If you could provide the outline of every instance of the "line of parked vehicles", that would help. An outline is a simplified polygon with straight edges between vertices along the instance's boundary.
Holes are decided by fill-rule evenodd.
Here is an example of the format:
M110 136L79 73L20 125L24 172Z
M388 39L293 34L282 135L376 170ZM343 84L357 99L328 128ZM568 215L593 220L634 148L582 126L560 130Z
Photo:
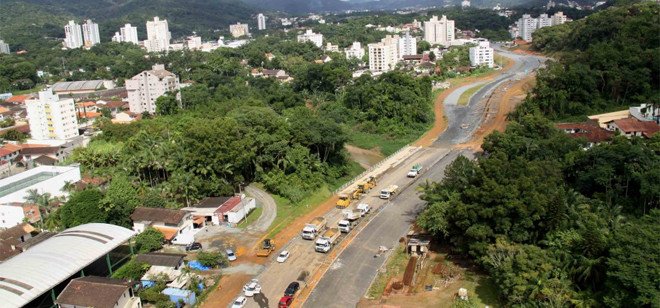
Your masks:
M325 253L329 252L336 243L341 233L348 233L355 225L358 219L365 216L372 210L368 203L361 203L357 205L356 209L346 209L342 210L343 218L338 222L337 227L328 227L326 217L317 217L305 225L302 231L302 238L308 240L315 240L315 251L318 252Z

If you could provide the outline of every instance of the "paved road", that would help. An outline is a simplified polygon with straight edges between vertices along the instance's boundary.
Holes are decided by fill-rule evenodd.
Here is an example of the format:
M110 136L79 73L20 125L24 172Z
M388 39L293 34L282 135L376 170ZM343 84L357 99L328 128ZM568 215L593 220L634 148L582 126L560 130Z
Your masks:
M246 229L249 231L266 232L274 220L276 216L277 212L277 207L275 202L273 198L266 192L256 187L252 186L245 187L245 191L252 196L262 204L263 210L261 216L253 223L249 225Z
M425 202L421 200L415 184L427 181L438 181L443 177L445 167L460 155L471 155L471 151L452 151L434 166L419 177L415 183L404 190L387 205L355 238L352 242L339 256L329 268L305 303L304 307L354 307L369 287L378 270L387 259L383 257L374 257L378 250L379 246L396 247L399 238L405 235L418 215L424 208Z

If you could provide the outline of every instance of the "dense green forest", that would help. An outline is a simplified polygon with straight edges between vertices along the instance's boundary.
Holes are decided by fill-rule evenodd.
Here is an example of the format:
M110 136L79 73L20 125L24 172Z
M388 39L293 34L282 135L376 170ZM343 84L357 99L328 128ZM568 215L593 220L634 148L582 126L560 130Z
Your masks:
M612 7L584 19L559 26L540 29L533 34L533 47L538 50L556 54L560 59L549 63L547 68L541 70L537 79L538 83L530 100L523 107L529 110L539 110L553 119L559 119L599 112L644 103L660 104L660 5L651 1L624 7Z
M469 256L495 280L503 306L516 307L659 307L660 303L660 173L660 133L649 139L616 137L610 142L585 150L586 141L573 138L555 128L547 117L556 118L609 107L604 103L625 105L633 102L631 97L619 93L619 103L613 96L612 87L628 86L622 82L635 82L638 95L648 95L645 100L657 98L658 89L657 60L657 3L647 3L611 8L572 25L539 30L541 36L568 29L566 39L557 41L566 52L573 51L574 56L564 54L561 61L540 72L534 94L511 116L513 120L504 133L495 132L486 138L482 146L486 154L475 161L460 157L446 169L443 182L425 185L423 198L429 206L418 219L418 224L432 233L442 242L450 246L454 254ZM562 109L556 105L568 94L574 109ZM628 44L623 50L615 51L620 39ZM633 78L629 75L637 70L640 76ZM635 51L626 56L621 53L625 50ZM643 62L649 66L646 71L641 68ZM633 37L624 38L628 30Z

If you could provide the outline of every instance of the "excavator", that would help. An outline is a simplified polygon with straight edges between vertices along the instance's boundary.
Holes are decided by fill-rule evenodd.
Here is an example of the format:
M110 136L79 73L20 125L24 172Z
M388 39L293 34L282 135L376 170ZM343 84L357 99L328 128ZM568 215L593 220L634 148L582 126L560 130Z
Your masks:
M257 256L260 257L268 257L275 248L275 243L273 240L266 238L268 239L264 239L263 244L263 245L257 252Z
M376 186L376 181L375 177L371 176L366 181L358 183L358 187L357 191L358 191L362 194L364 194Z
M356 199L360 199L361 198L363 193L360 189L357 189L351 193L351 199L356 200Z

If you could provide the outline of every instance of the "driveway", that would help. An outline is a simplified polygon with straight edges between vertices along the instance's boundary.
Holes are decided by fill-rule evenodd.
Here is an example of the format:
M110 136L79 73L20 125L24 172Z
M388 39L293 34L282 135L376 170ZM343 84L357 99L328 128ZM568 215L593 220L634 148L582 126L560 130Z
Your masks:
M248 186L245 188L245 192L253 197L262 204L263 210L261 216L253 223L249 225L245 230L250 231L262 233L266 232L274 220L276 216L277 212L277 206L273 198L266 192L256 187L252 186Z

